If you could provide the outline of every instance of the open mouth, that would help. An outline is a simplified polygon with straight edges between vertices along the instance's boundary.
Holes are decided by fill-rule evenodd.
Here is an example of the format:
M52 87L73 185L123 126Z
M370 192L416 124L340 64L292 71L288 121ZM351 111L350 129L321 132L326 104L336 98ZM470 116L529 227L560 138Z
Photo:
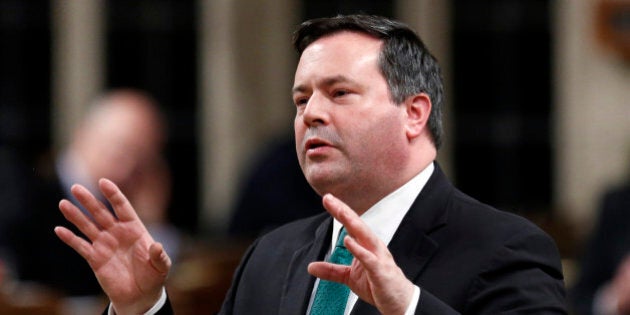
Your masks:
M322 147L330 145L324 141L317 139L311 139L306 142L305 148L307 151L312 149L316 149Z

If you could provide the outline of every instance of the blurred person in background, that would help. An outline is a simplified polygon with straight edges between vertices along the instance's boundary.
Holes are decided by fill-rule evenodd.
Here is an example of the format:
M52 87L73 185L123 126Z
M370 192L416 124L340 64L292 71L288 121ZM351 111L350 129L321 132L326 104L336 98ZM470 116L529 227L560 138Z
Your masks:
M114 179L137 205L139 214L148 225L155 227L154 235L169 236L161 240L176 253L179 238L166 221L166 210L170 201L170 174L162 153L167 137L166 123L155 100L145 92L131 89L116 89L106 93L93 102L87 113L73 133L67 146L62 150L33 169L33 175L29 198L21 208L20 218L12 223L7 242L13 258L13 265L19 281L39 285L65 296L97 296L103 294L92 271L82 258L57 239L50 229L66 221L55 208L60 198L73 198L70 192L70 186L77 182L88 187L96 187L99 178L105 177Z
M166 161L160 157L147 162L145 166L139 169L135 180L132 187L127 188L130 200L136 207L135 209L138 215L144 222L148 230L155 239L160 241L168 251L172 254L175 261L180 255L181 245L183 236L181 231L169 222L168 217L168 209L171 204L171 190L172 186L170 170Z
M607 315L630 314L630 231L628 222L630 222L630 182L625 185L608 190L602 197L598 214L597 223L588 243L582 258L580 272L577 283L571 292L571 299L575 313L579 315L588 315L592 314Z

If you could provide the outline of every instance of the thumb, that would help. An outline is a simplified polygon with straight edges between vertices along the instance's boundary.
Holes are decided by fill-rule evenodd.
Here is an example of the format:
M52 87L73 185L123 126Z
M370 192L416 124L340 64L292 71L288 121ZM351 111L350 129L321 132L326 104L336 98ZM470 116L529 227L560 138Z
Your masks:
M150 261L152 266L160 273L164 276L167 275L171 266L171 260L170 258L164 249L162 243L155 242L149 246L149 251Z

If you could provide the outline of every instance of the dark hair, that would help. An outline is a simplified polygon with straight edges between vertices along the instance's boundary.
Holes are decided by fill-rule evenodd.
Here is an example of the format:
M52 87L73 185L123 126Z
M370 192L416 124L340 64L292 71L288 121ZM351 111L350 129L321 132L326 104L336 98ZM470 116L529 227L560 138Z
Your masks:
M408 97L423 92L428 94L432 103L432 108L429 119L428 126L434 143L437 149L441 146L442 138L442 115L443 85L439 65L416 33L405 24L382 17L370 15L340 15L335 17L314 19L303 22L295 32L293 38L294 47L300 55L311 44L320 38L344 31L352 31L367 34L383 41L383 47L379 57L379 67L389 86L392 99L396 104L400 104Z

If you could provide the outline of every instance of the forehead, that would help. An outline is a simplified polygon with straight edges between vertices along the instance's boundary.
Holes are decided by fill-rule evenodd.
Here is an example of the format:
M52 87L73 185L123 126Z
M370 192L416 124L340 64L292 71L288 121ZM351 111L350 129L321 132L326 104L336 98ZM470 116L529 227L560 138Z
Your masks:
M319 39L310 44L302 53L296 72L296 81L305 76L317 74L325 74L330 76L343 75L368 71L378 71L378 58L380 54L382 45L382 41L369 35L357 32L344 31L326 36Z

